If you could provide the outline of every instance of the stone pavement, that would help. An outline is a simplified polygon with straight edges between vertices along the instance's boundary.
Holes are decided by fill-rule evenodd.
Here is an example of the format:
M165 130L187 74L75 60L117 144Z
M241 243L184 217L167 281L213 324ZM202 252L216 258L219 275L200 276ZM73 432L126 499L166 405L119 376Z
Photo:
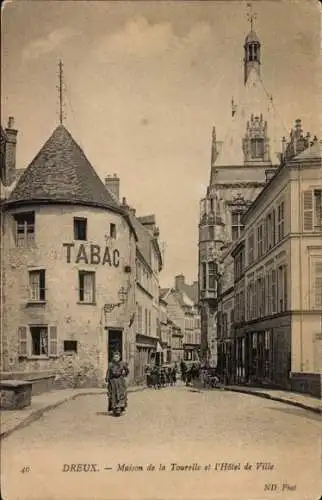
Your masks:
M106 390L101 388L94 389L66 389L48 392L32 397L31 406L15 411L1 411L1 428L0 439L6 437L14 431L28 425L42 416L44 412L57 407L65 402L83 395L105 394ZM269 399L302 408L317 413L322 413L322 407L320 399L303 394L271 389L242 386L222 386L222 390L242 393ZM134 392L144 390L146 386L132 386L127 390ZM194 384L199 387L199 383ZM215 391L219 389L212 389Z
M34 396L32 396L31 405L20 410L12 411L13 410L8 411L2 410L0 413L0 439L6 437L14 431L28 425L42 416L44 412L52 409L68 401L84 395L106 394L106 389L102 388L88 388L86 389L64 389L47 392ZM128 392L137 392L146 388L143 386L134 386L129 387Z
M192 387L186 387L180 382L177 387L169 387L158 390L150 389L129 395L128 411L119 419L107 414L105 393L77 397L45 413L37 420L1 441L1 492L4 499L21 500L124 500L178 499L193 500L227 499L232 500L317 500L321 494L321 418L318 414L268 399L224 390L198 390ZM98 471L79 473L70 471L73 464L94 464ZM273 493L270 485L277 485Z

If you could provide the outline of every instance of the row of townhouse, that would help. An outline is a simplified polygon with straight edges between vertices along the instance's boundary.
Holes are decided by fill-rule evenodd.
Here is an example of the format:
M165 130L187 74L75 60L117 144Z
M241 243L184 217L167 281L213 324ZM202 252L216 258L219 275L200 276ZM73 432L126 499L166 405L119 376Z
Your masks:
M1 149L3 153L1 167L1 365L2 377L31 379L47 386L54 381L61 386L99 385L103 383L107 367L114 350L118 349L129 364L131 383L142 378L145 363L159 350L158 325L159 297L159 274L162 268L162 259L158 242L159 233L154 216L136 217L134 210L127 205L126 200L119 201L120 180L115 174L107 177L103 183L79 146L64 125L58 126L23 173L16 171L15 156L17 131L11 118L6 129L1 129Z
M177 275L175 279L174 287L171 288L161 289L161 299L164 305L164 317L167 327L163 326L164 337L169 339L168 343L166 347L168 361L177 362L182 360L187 361L195 361L199 360L200 353L201 333L201 323L198 302L198 283L194 282L192 285L188 285L185 281L184 275ZM171 344L171 352L169 347Z
M320 395L320 375L322 367L322 166L321 143L316 138L308 143L308 147L298 155L291 154L294 147L291 137L280 167L243 216L244 231L238 240L226 250L223 259L223 272L218 300L219 355L218 362L229 378L237 382L264 383Z

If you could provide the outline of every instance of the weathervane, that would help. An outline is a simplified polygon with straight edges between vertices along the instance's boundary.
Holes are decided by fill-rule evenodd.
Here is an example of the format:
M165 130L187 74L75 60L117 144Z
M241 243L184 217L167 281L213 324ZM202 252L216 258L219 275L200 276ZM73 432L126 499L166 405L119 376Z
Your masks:
M247 3L248 11L246 15L249 22L250 22L251 26L251 32L253 29L254 22L257 18L257 16L255 12L253 12L253 8L251 3Z
M59 67L58 78L58 83L57 88L59 92L59 115L60 125L62 125L65 117L64 114L64 107L63 92L64 88L63 71L63 64L61 60L60 60L58 65Z

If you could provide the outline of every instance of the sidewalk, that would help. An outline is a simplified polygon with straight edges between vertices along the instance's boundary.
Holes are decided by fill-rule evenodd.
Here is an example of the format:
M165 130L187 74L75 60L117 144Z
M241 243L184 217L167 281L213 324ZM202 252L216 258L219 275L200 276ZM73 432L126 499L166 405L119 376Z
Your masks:
M269 399L291 405L305 409L317 413L322 414L322 407L321 400L312 396L304 394L286 391L271 389L253 387L241 386L224 386L223 389L229 391L237 392L251 395Z
M275 389L256 387L237 385L227 385L219 384L217 389L204 388L200 380L195 381L195 387L201 390L222 390L241 393L264 398L305 409L322 415L322 404L321 399L308 395L294 392Z
M88 388L86 389L64 389L53 391L43 393L32 397L31 404L30 406L20 410L12 410L8 411L2 410L0 413L1 424L0 429L0 440L6 437L16 430L26 426L38 419L47 411L53 409L62 404L83 395L106 394L106 389L102 388ZM141 391L145 389L145 386L133 386L128 388L129 393Z

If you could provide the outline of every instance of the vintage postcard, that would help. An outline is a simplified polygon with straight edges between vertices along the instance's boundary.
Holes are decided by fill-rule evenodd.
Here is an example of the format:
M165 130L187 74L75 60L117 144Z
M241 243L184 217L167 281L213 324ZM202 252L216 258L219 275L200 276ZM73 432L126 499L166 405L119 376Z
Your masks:
M321 3L315 0L225 1L83 1L7 0L2 3L0 220L1 434L1 499L10 500L319 500L322 494L321 429L322 298Z

